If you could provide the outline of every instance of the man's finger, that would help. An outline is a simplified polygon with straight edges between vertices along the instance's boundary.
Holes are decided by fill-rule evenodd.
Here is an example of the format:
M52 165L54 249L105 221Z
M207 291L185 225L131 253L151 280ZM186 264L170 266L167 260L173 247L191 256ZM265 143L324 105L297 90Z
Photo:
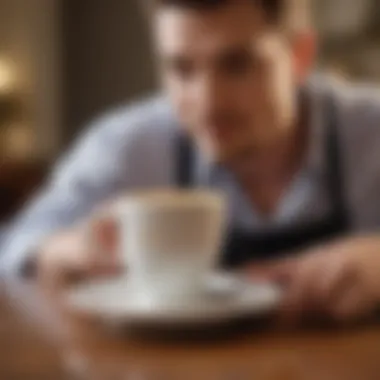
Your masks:
M286 291L282 309L282 317L286 320L297 320L307 311L315 306L315 300L313 297L313 288L320 275L320 262L314 257L307 257L307 258L299 261L292 274L291 280Z
M92 230L92 238L96 240L96 243L102 247L101 251L107 255L111 255L116 252L117 248L118 240L118 226L116 221L112 218L104 218L102 219L94 220L90 227Z
M352 282L351 284L347 284L347 288L344 291L340 296L340 298L336 300L335 304L331 306L331 314L334 319L341 321L354 321L357 319L370 313L371 303L371 299L369 294L365 290L364 285L357 282Z
M263 263L251 263L248 267L244 269L244 273L253 278L265 279L275 281L287 281L294 271L297 261L293 258L288 258L282 260L270 261Z
M321 272L321 275L315 289L315 297L317 298L322 310L326 311L335 306L343 294L354 284L358 281L356 269L350 263L343 258L331 261L331 263L327 263Z
M327 262L321 271L321 276L315 288L316 294L317 297L322 300L330 299L333 290L341 280L345 273L345 262L340 258Z

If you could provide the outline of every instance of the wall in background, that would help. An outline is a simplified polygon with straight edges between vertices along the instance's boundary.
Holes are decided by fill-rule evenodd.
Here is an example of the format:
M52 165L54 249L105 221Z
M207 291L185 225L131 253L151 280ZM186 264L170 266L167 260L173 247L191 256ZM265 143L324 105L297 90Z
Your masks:
M64 131L65 143L68 143L85 124L105 110L139 97L148 93L155 88L154 65L149 44L148 30L143 14L139 8L139 1L133 0L62 0L63 14L62 22L63 50L63 71L65 116L64 123L66 127Z
M108 108L135 98L147 93L157 85L154 76L154 64L149 43L149 32L137 0L65 0L61 0L63 4L63 27L64 65L63 76L66 87L65 93L65 132L66 142L70 141L86 122ZM330 68L332 72L344 75L351 79L380 80L380 2L376 0L313 0L315 20L320 34L320 62L326 68Z
M48 159L55 156L59 148L60 142L61 123L60 50L60 0L0 0L0 59L6 60L12 70L17 83L17 92L22 100L24 111L21 128L26 128L32 131L31 138L32 150L36 156Z
M13 63L27 111L25 123L33 130L35 151L40 157L54 159L85 125L95 117L108 109L144 95L156 87L154 64L149 43L149 31L139 6L140 0L0 0L0 55L11 59ZM315 0L316 19L323 38L323 62L348 74L349 78L361 78L380 81L380 2L376 0Z
M331 66L340 71L350 80L361 80L380 83L380 2L377 0L314 0L315 16L322 42L321 46L322 48L321 54L322 62L325 66Z

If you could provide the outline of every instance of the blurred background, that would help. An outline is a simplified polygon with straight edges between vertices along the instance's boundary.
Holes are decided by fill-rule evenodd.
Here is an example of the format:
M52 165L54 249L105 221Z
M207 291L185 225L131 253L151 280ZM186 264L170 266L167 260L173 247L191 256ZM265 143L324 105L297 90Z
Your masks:
M146 95L156 88L156 83L147 27L138 0L0 0L0 217L3 221L18 208L47 174L51 165L89 121L109 108ZM313 5L316 25L320 33L320 67L343 79L352 80L380 81L380 0L316 0Z

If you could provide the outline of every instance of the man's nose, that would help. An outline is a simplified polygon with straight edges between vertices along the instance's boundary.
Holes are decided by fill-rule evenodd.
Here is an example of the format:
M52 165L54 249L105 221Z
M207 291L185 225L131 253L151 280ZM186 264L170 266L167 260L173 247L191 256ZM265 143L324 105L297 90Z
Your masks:
M225 107L228 102L228 97L231 95L227 93L227 89L223 86L223 82L214 74L209 74L201 77L198 81L196 91L196 96L198 100L200 106L204 112L208 113L212 112L212 113L216 110L225 108Z

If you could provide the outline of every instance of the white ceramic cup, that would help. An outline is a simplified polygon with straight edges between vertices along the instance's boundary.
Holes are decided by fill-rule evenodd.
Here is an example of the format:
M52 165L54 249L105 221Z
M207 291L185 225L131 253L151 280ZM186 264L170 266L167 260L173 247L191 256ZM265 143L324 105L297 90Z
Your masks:
M119 227L119 256L123 265L128 266L128 282L133 285L134 291L138 296L154 302L165 302L195 296L200 292L204 275L211 271L218 261L224 234L225 220L225 204L224 197L217 192L196 190L192 191L169 190L165 191L152 191L127 195L116 204L111 212L118 221Z

